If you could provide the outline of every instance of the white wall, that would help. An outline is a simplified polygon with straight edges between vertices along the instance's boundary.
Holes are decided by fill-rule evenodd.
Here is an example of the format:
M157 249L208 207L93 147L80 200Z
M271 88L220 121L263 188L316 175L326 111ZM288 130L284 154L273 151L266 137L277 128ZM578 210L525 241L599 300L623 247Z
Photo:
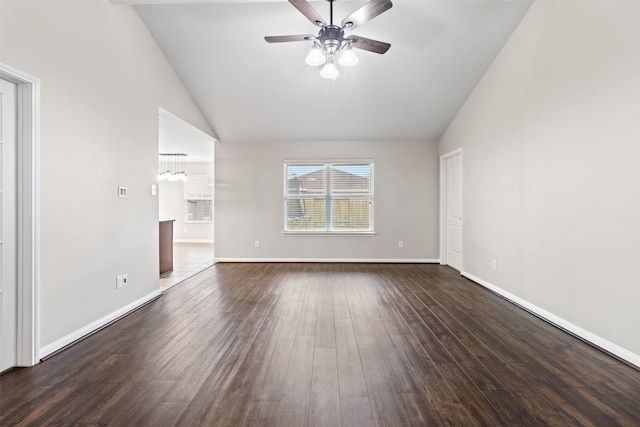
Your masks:
M216 259L280 259L313 260L323 259L350 260L438 260L438 148L435 142L382 141L374 142L323 142L216 143L215 151L216 164L215 177L215 215ZM285 159L337 159L374 158L375 212L375 224L376 236L283 236L283 163ZM398 249L398 240L404 240L404 249ZM260 240L260 248L253 248L256 240Z
M174 241L181 242L213 242L214 236L214 227L213 223L187 223L185 219L186 217L186 210L184 196L184 187L182 182L163 181L159 183L159 211L161 220L169 220L174 219ZM214 171L214 164L211 162L196 162L187 164L187 175L213 175Z
M495 286L538 308L599 344L640 365L640 158L640 1L538 1L532 7L440 141L441 155L459 147L464 149L463 196L464 224L463 247L463 270L475 278ZM491 270L491 259L496 259L498 268Z
M64 343L100 320L156 292L158 288L158 198L150 195L150 185L156 181L158 144L158 107L164 107L210 134L210 128L132 7L112 4L105 0L90 1L2 1L0 15L0 61L40 79L41 183L41 317L41 344L47 352ZM115 276L128 273L129 285L116 291ZM129 198L119 199L116 193L119 185L128 186Z

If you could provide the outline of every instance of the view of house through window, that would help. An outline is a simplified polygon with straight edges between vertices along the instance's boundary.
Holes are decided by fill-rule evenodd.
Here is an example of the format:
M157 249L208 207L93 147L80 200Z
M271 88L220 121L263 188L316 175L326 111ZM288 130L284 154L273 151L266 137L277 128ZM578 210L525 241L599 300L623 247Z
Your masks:
M284 166L284 206L285 214L284 231L298 232L373 232L373 162L368 160L339 163L315 163L295 161L286 162Z
M186 222L212 222L213 210L213 206L212 202L213 196L213 177L209 175L190 175L184 185L184 196L186 204Z

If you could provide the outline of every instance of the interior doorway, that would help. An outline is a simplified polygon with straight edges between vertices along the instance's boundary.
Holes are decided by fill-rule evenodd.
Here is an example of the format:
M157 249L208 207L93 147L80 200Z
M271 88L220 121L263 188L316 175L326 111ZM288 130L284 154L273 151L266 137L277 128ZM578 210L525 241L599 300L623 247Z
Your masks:
M462 232L463 228L462 213L462 148L441 156L440 163L441 196L440 201L441 220L440 231L440 250L441 264L448 265L457 270L462 271L463 248L462 243Z
M161 108L159 112L159 165L158 200L160 221L172 221L172 268L160 275L160 290L163 291L213 265L215 256L213 204L214 198L214 149L215 139L169 112Z
M17 85L6 80L0 79L0 373L16 365L17 359L17 215L17 161L16 157L17 139Z
M10 138L11 154L3 147L3 156L7 155L7 159L2 160L2 180L8 179L7 186L3 185L3 195L2 222L8 221L9 227L4 227L2 239L9 248L2 250L3 293L0 297L6 300L6 307L2 307L2 322L7 321L8 326L3 326L2 348L10 340L12 348L4 358L3 368L14 366L31 366L37 364L39 356L39 209L39 79L0 62L0 81L3 81L3 98L8 102L3 102L3 117L8 111L16 118L3 119L3 127L5 132L9 123L15 124ZM7 86L15 95L5 95ZM13 271L6 276L5 268ZM11 168L10 177L5 176L8 172ZM15 296L9 296L13 291ZM9 258L5 257L9 251Z

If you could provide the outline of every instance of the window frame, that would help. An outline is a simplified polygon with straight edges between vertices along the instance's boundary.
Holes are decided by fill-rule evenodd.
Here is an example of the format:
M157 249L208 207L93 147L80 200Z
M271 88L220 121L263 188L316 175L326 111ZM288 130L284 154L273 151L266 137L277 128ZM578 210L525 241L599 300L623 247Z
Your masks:
M192 197L193 195L189 193L189 179L205 179L208 181L208 185L213 186L213 175L207 174L198 174L196 175L189 175L186 182L183 183L184 214L184 224L209 224L213 223L213 189L207 194L209 195ZM211 214L208 220L195 221L189 219L189 203L192 202L203 201L209 201L211 205Z
M283 234L290 236L376 236L374 217L375 208L374 195L374 159L333 159L317 160L284 160L283 165ZM288 200L304 200L306 199L317 199L324 200L325 206L325 230L288 230ZM347 200L350 199L367 199L370 205L369 214L369 230L334 230L332 222L332 202L338 200ZM368 193L362 194L332 194L332 182L331 173L332 167L347 166L368 166L370 183ZM324 192L320 196L316 194L302 194L292 197L288 192L289 185L288 180L288 166L314 166L321 167L324 172L325 182Z

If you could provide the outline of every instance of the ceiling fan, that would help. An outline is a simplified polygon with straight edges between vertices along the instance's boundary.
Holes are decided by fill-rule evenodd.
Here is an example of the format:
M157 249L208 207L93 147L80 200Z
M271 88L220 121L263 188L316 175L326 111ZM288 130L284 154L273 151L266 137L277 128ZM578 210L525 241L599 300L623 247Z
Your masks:
M328 24L306 0L287 0L315 25L320 27L318 35L300 35L266 36L265 40L269 43L304 41L312 41L313 45L309 54L306 58L306 63L313 66L325 65L320 73L322 77L334 79L338 76L339 72L335 65L336 56L340 52L339 64L343 66L355 65L358 61L357 56L353 53L352 48L356 48L380 54L384 54L391 47L391 44L354 35L345 36L345 30L352 30L362 25L391 8L393 3L389 0L371 0L350 15L343 19L339 27L333 23L333 0L327 0L330 4L330 20Z

